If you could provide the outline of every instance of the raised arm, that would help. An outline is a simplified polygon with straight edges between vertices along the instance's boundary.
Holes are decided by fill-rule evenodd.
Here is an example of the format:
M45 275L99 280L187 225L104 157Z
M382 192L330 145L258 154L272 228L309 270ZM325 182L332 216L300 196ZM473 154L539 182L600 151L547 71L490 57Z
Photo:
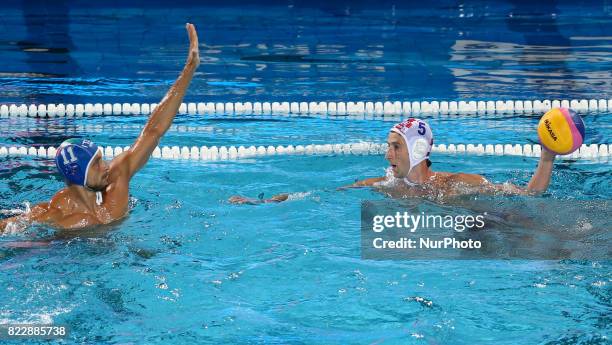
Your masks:
M450 177L452 182L456 182L455 186L461 188L464 192L495 193L521 195L532 195L541 193L546 191L549 185L552 173L555 156L557 155L543 148L537 169L526 187L521 187L510 183L498 184L492 183L482 176L475 174L454 174Z
M544 148L543 148L541 152L540 160L537 168L528 185L526 190L531 193L541 193L546 191L549 185L556 155Z
M185 25L189 35L190 47L186 65L178 78L162 100L155 109L149 119L140 135L125 155L118 157L123 168L127 169L130 178L144 166L159 143L160 139L164 135L171 125L181 104L189 85L196 70L200 63L197 32L193 24L188 24Z
M526 187L520 187L510 183L506 183L499 185L495 185L491 184L495 192L500 192L505 194L536 195L545 192L548 188L550 182L556 154L553 153L543 148L537 168Z

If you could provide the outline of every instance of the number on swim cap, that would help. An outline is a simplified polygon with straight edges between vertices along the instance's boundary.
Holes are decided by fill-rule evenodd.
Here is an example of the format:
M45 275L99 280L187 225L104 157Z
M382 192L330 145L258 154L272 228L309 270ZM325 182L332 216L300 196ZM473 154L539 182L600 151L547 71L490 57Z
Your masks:
M541 145L554 153L563 155L570 154L578 149L583 143L585 136L585 129L584 124L580 116L570 109L564 108L554 108L544 114L539 123L537 131Z

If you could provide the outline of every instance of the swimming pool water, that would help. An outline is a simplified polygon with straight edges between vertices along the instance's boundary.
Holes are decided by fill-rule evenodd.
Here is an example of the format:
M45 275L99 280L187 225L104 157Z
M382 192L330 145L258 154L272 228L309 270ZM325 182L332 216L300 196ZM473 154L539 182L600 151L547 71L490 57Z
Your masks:
M329 157L279 156L222 162L152 160L132 181L129 217L110 227L71 233L33 225L25 234L0 237L0 322L66 323L72 328L71 343L305 343L462 344L483 343L606 344L610 338L610 262L598 260L438 260L378 261L360 259L360 201L386 199L371 190L336 191L336 187L367 177L382 176L387 165L382 156L349 156ZM610 98L610 8L607 4L576 5L563 2L527 6L519 2L443 4L431 8L401 5L271 3L246 5L204 6L180 2L170 9L159 4L104 8L73 2L52 8L8 3L0 25L8 37L0 46L8 63L0 73L0 103L157 102L176 75L186 52L182 22L193 21L201 33L203 61L186 101L499 99L566 98ZM393 121L311 117L180 116L160 144L165 145L291 145L369 141L383 142ZM498 223L489 231L500 234L507 229L534 236L561 222L571 235L609 239L609 212L595 215L580 208L587 203L598 203L612 198L610 161L558 161L548 194L535 198L466 199L481 207L495 208L504 203L517 217L529 212L520 208L549 200L557 209L540 217L541 226L532 227L516 222ZM109 116L72 119L0 118L0 145L56 145L68 137L90 137L100 145L127 146L133 141L146 121L146 116ZM452 117L426 116L438 143L536 143L537 115L467 115ZM44 202L63 185L51 161L24 157L0 157L0 210L24 209L24 202ZM536 158L433 154L434 169L478 173L496 182L527 183L536 165ZM612 123L610 112L584 114L588 143L610 143ZM294 192L294 201L253 207L228 204L227 198L237 193L254 197L263 192L267 197L280 192ZM585 217L596 226L592 233L583 233L566 218ZM426 201L418 205L437 212L449 206Z
M134 341L184 343L195 341L225 342L310 343L418 342L421 336L442 343L471 343L474 339L511 344L516 336L528 343L597 339L607 336L610 268L607 261L373 261L360 259L359 244L360 201L384 198L367 190L337 192L334 187L352 182L354 176L378 176L384 165L381 157L293 157L242 162L208 163L153 161L133 183L130 216L115 227L91 232L57 234L50 243L47 229L31 228L27 236L2 237L3 319L35 322L50 321L72 325L75 340L113 343ZM609 167L586 163L556 171L551 193L573 214L579 214L571 200L609 198ZM62 186L60 181L45 174L51 168L48 163L22 160L23 166L2 173L16 182L2 188L1 194L11 198L1 206L16 206L20 200L39 200ZM440 157L433 163L448 171L458 167L489 176L492 180L525 182L535 161L519 162L515 159L471 157L458 164L452 157ZM284 191L307 193L287 203L253 207L230 205L225 199L235 192L254 196L263 191L269 194ZM18 242L41 241L26 248L10 248ZM573 192L570 182L594 187ZM525 232L544 231L533 227Z

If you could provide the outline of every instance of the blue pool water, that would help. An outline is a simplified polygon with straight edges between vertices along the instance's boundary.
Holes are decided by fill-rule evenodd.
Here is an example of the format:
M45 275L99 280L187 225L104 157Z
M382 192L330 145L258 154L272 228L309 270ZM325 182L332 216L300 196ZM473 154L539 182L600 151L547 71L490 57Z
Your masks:
M383 175L387 163L382 156L280 156L214 162L153 160L132 180L129 218L111 227L66 234L37 224L23 234L0 237L0 323L57 323L71 326L70 343L147 343L446 344L609 344L612 277L609 260L441 260L375 261L360 258L360 201L386 199L371 190L335 191L356 179ZM194 22L200 32L202 63L185 101L319 101L463 99L610 99L612 8L607 2L579 4L561 1L527 5L520 1L454 3L420 6L378 1L376 6L364 3L259 2L199 5L177 0L172 8L156 2L101 7L77 1L47 5L36 1L6 2L0 21L3 64L0 68L0 103L91 103L158 102L179 72L187 53L183 22ZM612 170L608 160L558 161L549 191L543 197L482 199L470 196L455 207L503 209L516 219L493 224L490 233L518 232L529 238L559 232L586 240L610 240L610 209L595 214L590 207L612 199ZM180 116L160 144L185 146L216 145L297 145L370 141L383 142L392 121L310 117ZM139 134L147 116L101 116L78 118L0 118L0 145L56 145L68 137L90 137L100 145L127 146ZM450 117L426 116L438 143L535 143L538 115L466 115ZM48 200L63 184L49 159L0 156L0 210L9 211ZM479 173L496 182L527 183L535 167L537 158L433 154L435 170ZM612 119L609 112L582 113L587 127L587 143L611 143ZM295 201L261 206L236 206L226 200L235 193L254 197L263 192L268 196L281 192L295 193ZM553 207L528 224L515 220L528 217L530 208L549 202ZM450 206L426 201L416 207L439 213ZM577 223L594 225L588 232Z

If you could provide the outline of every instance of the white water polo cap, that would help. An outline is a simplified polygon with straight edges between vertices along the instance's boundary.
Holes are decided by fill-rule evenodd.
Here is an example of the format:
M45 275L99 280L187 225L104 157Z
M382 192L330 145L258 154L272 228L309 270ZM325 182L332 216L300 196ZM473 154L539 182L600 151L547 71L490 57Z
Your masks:
M433 134L428 124L420 119L410 118L391 127L391 132L394 132L402 136L407 146L410 163L410 170L425 160L428 159L433 145Z

